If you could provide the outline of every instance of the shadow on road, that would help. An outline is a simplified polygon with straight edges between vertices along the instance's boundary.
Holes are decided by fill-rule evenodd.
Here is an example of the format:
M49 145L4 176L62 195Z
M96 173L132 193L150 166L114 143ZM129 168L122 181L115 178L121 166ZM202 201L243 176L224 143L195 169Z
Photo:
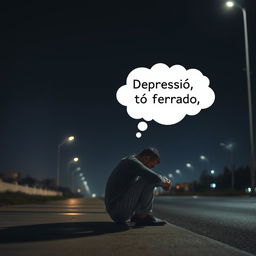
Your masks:
M66 223L62 223L44 224L23 226L13 227L8 227L0 230L0 244L5 243L17 243L39 241L67 239L100 235L108 233L113 233L125 231L131 228L124 224L117 224L113 222L70 222Z

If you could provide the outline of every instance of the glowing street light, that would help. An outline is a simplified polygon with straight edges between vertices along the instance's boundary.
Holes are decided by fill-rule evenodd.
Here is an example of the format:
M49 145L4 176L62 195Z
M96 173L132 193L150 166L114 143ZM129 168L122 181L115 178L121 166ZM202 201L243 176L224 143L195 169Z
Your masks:
M234 2L232 1L227 1L226 4L226 6L230 8L234 6Z
M234 147L234 143L230 143L226 144L222 142L221 141L220 146L221 146L226 150L230 152L231 168L231 186L233 190L234 188L235 181L234 178L234 158L233 153Z
M171 173L169 173L168 176L169 178L173 178L173 174Z
M75 137L73 136L69 136L68 139L69 143L70 142L74 141Z
M59 186L60 172L60 168L61 152L61 147L65 144L72 142L76 139L75 138L74 136L70 136L66 138L58 145L57 156L57 164L56 179L56 185Z
M79 160L79 158L78 157L74 157L73 160L74 162L78 162Z
M193 167L191 163L186 163L186 167L189 168L193 169Z
M204 161L206 164L206 169L209 170L210 169L209 166L209 162L208 158L204 155L200 155L200 160Z
M213 169L209 172L212 174L216 173L215 172Z
M249 49L248 37L247 20L247 16L246 9L235 2L231 1L226 1L226 6L230 8L234 6L239 8L242 12L243 18L244 31L245 49L246 70L247 82L248 101L249 117L249 122L250 142L250 151L251 165L250 163L251 180L252 194L254 194L254 196L256 192L255 189L255 177L256 161L254 144L254 140L253 119L252 103L251 86L251 77L250 70Z
M215 189L216 187L216 183L211 183L210 186L211 188Z
M78 164L79 160L79 159L78 157L74 157L68 162L67 167L67 172L66 177L67 181L67 185L70 186L70 172L69 170L71 165L74 164ZM73 181L72 183L73 176L73 174L72 176L73 172L71 172L71 186L73 186Z
M200 160L209 160L203 155L201 155L200 158Z
M90 189L88 185L87 181L83 181L83 182L86 192L89 194L87 195L91 195Z
M176 174L181 174L181 171L178 169L176 169L175 173L176 171Z

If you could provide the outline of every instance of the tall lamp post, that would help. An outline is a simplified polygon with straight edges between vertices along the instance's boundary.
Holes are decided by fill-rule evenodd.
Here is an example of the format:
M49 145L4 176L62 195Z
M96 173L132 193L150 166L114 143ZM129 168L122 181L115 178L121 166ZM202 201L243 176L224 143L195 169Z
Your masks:
M233 154L234 144L232 143L226 144L222 142L221 141L220 146L221 146L226 150L230 152L231 169L231 187L233 191L234 189L235 182L234 171L235 167L234 160L234 152Z
M207 171L209 171L209 159L204 155L200 155L199 160L200 158L200 160L205 162L207 167Z
M75 138L74 136L70 136L66 138L58 145L57 156L57 166L56 177L56 181L57 187L59 186L60 182L59 183L60 175L60 164L61 152L61 148L64 144L73 142Z
M68 188L70 185L70 174L69 169L72 164L77 164L79 162L79 158L78 157L74 157L68 162L67 167L67 174L66 179Z
M256 163L255 154L254 143L253 122L252 103L251 88L250 69L249 56L248 35L247 24L247 20L246 9L238 4L232 1L226 1L226 6L230 8L235 6L239 8L242 12L243 16L244 29L245 47L246 66L247 82L248 98L249 116L249 120L250 140L250 145L251 163L250 168L251 176L251 180L252 194L256 194L255 187L255 173Z

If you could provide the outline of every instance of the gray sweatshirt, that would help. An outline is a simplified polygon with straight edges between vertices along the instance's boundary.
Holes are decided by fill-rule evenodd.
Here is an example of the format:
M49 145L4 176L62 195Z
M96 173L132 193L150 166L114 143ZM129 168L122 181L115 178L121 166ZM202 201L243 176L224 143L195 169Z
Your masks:
M108 179L105 190L105 201L106 207L110 206L114 202L120 198L129 188L136 180L140 176L146 180L148 180L151 184L155 184L156 187L163 185L163 177L159 174L148 168L133 155L131 155L122 159L119 163L114 169Z

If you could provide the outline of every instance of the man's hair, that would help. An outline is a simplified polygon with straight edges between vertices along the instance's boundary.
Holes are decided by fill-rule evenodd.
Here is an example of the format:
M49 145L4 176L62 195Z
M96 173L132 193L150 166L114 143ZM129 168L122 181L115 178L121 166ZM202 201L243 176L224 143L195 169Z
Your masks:
M155 148L152 147L145 149L140 153L137 155L141 157L145 156L149 156L150 158L150 160L158 160L158 163L160 163L160 156L159 151Z

